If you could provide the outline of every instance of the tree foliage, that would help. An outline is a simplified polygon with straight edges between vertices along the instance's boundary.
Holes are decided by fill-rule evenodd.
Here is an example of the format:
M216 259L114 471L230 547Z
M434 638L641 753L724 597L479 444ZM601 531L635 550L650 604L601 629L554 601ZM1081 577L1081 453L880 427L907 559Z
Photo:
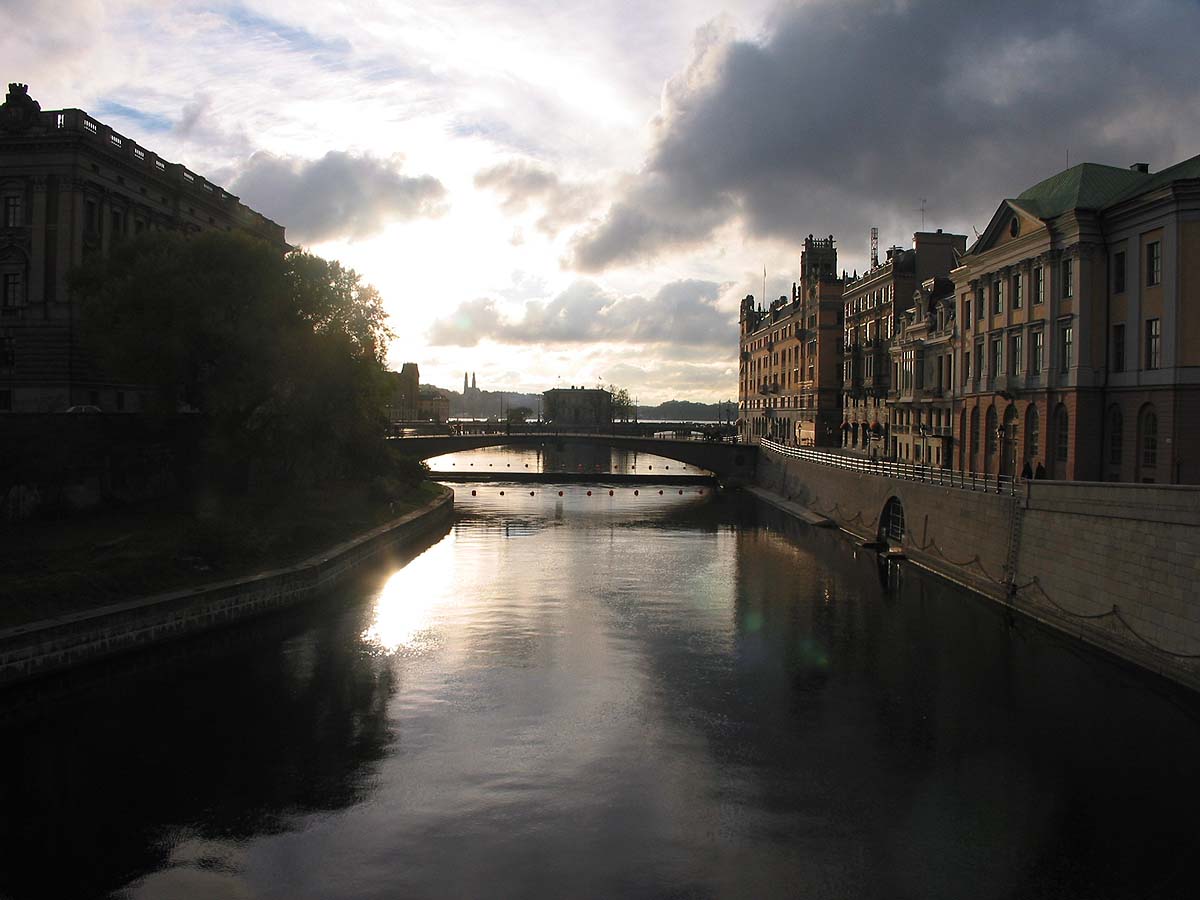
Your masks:
M72 284L81 302L83 336L107 370L132 382L150 386L152 402L163 412L196 412L205 422L201 459L208 472L237 487L288 484L298 479L359 473L380 463L384 428L384 357L390 336L380 295L353 271L302 251L283 252L249 235L211 232L189 237L174 233L150 233L116 246L108 258L90 260L75 273Z

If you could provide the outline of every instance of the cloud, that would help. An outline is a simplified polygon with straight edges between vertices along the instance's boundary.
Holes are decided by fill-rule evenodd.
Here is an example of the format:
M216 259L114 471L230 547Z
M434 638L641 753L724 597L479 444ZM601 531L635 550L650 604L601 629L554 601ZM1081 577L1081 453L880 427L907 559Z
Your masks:
M1195 110L1200 97L1189 47L1200 26L1200 4L1161 0L1132 4L1107 0L1089 5L1022 0L994 6L938 0L875 3L862 0L815 0L777 10L760 41L736 40L720 22L698 31L689 65L666 85L654 125L653 144L640 171L628 180L601 221L574 236L572 261L577 270L596 271L700 245L725 223L739 222L750 235L798 241L806 233L865 234L871 224L916 228L920 198L927 198L938 224L963 226L987 220L997 202L1062 169L1067 158L1123 165L1148 158L1159 167L1194 154L1200 135L1197 117L1149 112Z
M538 229L552 237L564 228L582 221L595 206L599 198L599 191L595 185L564 182L551 170L530 161L517 159L505 162L478 172L473 180L477 188L495 191L501 195L501 208L510 215L520 214L532 205L539 205L544 212L537 222Z
M252 155L230 188L248 204L286 226L289 237L312 243L339 237L363 238L381 231L389 222L438 215L446 192L440 181L429 175L410 177L400 173L400 158L383 159L333 150L314 160L278 156L260 151Z
M639 295L623 296L609 293L591 281L578 281L551 300L528 300L517 318L506 315L492 298L482 298L463 303L449 316L435 321L428 337L433 345L473 346L484 339L513 344L577 344L599 342L616 342L653 345L664 344L728 349L736 346L736 328L731 303L719 304L725 286L710 281L682 280L662 286L651 300Z

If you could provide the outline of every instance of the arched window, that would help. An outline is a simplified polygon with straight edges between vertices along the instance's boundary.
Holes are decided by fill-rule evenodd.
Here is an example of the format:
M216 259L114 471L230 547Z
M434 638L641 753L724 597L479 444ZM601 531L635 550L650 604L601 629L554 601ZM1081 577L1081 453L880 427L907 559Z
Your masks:
M1151 404L1147 404L1142 408L1139 418L1141 465L1145 468L1154 468L1157 464L1158 437L1157 432L1157 418L1154 408Z
M1069 415L1064 405L1060 403L1056 408L1054 426L1055 454L1055 460L1064 463L1068 460L1069 442Z
M988 459L995 453L997 444L997 414L994 406L990 406L988 410L986 418L986 429L985 433L986 451L986 455Z
M1119 407L1114 405L1109 408L1108 422L1109 444L1109 463L1114 466L1118 466L1122 463L1123 443L1123 418Z
M1040 419L1036 405L1032 403L1027 407L1025 427L1025 456L1032 461L1036 459L1040 452Z

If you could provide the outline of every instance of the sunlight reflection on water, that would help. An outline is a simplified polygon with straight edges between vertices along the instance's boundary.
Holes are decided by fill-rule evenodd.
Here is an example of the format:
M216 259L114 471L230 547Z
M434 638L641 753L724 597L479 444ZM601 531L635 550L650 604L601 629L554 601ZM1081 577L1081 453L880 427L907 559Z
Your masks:
M375 599L371 624L362 632L362 639L369 646L388 654L400 652L421 653L437 648L438 640L434 624L438 613L456 601L451 589L453 578L453 565L455 536L453 531L438 543L397 571L388 579Z

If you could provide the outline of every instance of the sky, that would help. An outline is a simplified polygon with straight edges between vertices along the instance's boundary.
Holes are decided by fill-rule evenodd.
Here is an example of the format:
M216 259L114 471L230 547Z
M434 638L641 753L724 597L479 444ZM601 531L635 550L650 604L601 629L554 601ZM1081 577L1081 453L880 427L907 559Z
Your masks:
M465 371L476 372L480 388L537 391L558 385L616 384L651 404L674 398L713 402L737 397L737 301L748 293L773 298L790 292L805 235L836 235L842 268L862 270L869 256L869 228L878 226L881 246L910 246L916 229L943 229L975 237L1001 202L1072 163L1150 164L1153 171L1200 153L1200 66L1193 51L1200 19L1197 0L965 3L960 0L809 0L802 2L394 0L187 2L124 0L0 0L4 80L25 82L44 109L80 107L133 140L221 185L287 228L288 241L350 266L382 291L396 336L388 363L418 362L424 382L458 389Z

